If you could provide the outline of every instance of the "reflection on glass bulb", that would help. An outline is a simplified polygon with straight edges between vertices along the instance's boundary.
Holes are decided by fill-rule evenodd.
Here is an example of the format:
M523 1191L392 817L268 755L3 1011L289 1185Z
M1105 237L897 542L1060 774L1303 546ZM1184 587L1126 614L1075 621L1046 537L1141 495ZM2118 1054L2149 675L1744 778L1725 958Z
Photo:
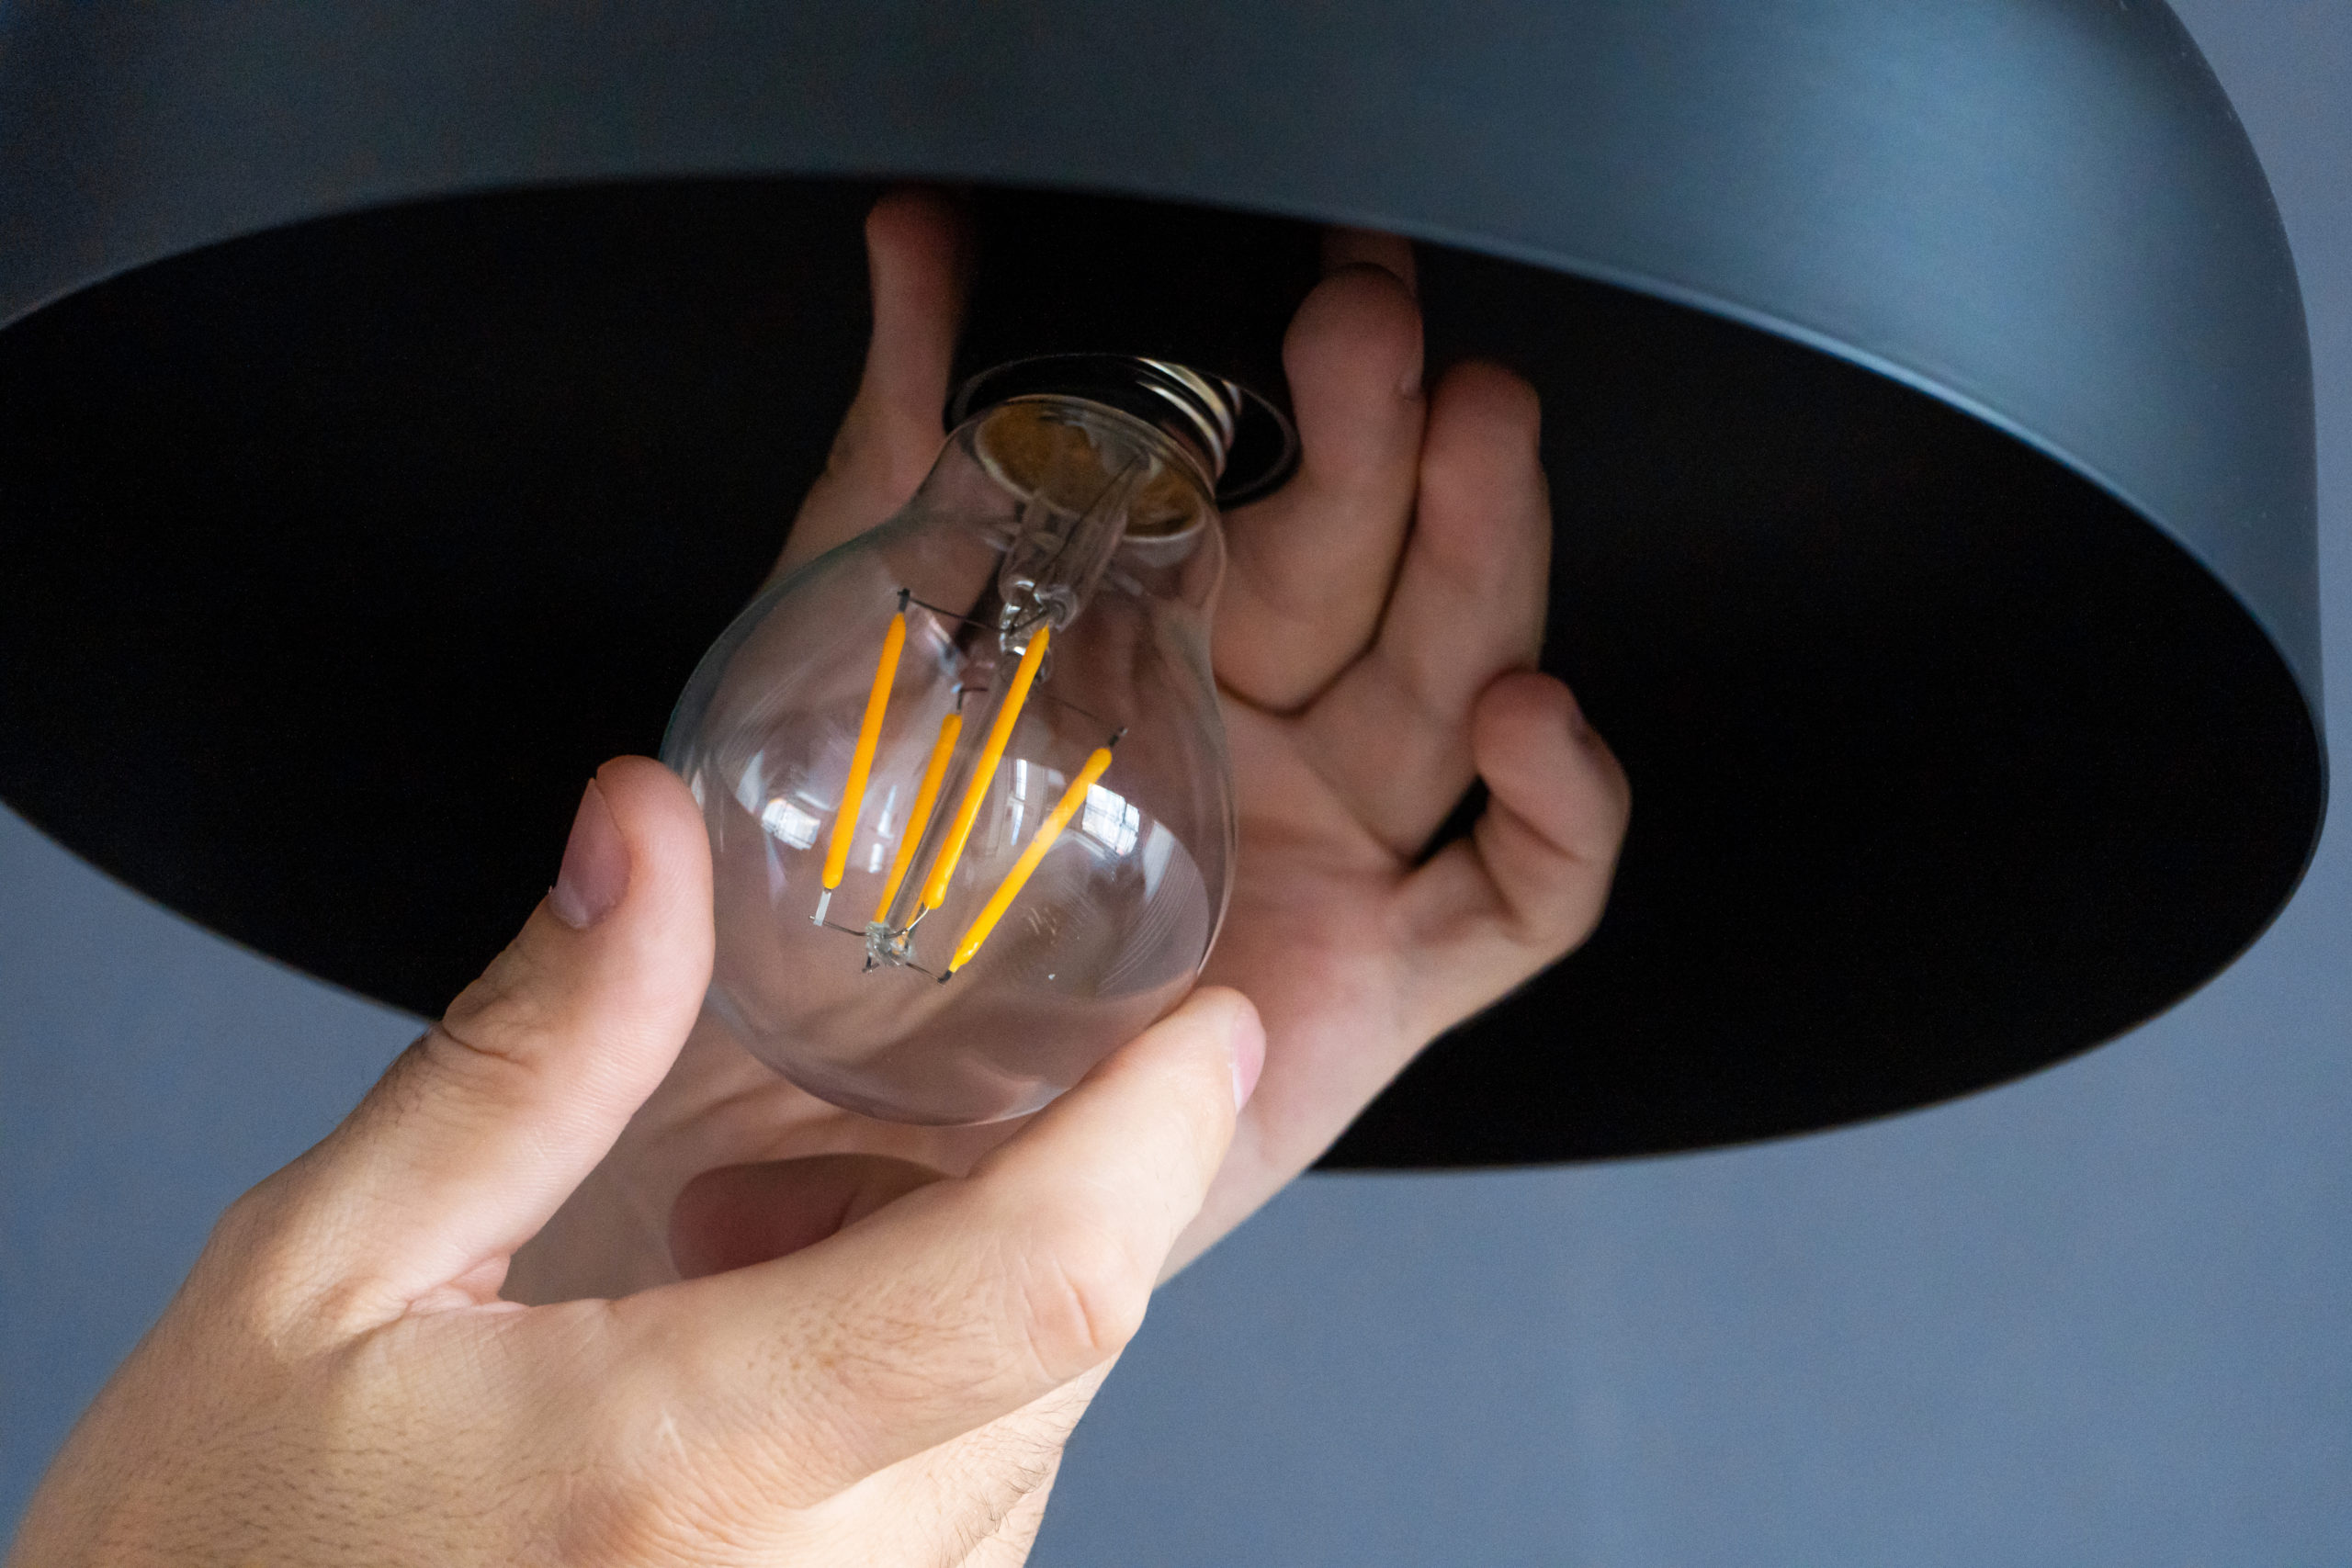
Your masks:
M1089 392L1115 364L1121 399L1032 391L992 407L957 427L917 495L892 519L762 592L711 649L682 696L662 752L702 805L714 854L718 942L709 1004L758 1057L815 1095L870 1115L933 1123L989 1121L1037 1109L1182 998L1204 962L1224 910L1235 835L1230 770L1208 660L1208 619L1223 562L1212 486L1233 427L1217 383L1153 362L1090 360Z

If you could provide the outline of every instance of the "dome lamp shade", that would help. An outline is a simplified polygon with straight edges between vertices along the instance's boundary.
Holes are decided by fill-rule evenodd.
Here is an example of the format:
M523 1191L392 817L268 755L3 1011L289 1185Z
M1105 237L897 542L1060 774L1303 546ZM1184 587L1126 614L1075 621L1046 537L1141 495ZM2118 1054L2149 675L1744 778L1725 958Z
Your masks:
M333 6L17 6L0 33L0 798L93 864L221 934L368 997L435 1013L500 946L542 890L582 776L610 754L651 750L695 660L760 581L854 386L868 321L859 223L877 191L911 179L970 190L980 235L968 367L1066 349L1204 356L1279 404L1272 352L1327 223L1390 229L1417 242L1430 359L1499 358L1542 394L1556 540L1545 655L1624 760L1639 803L1611 907L1586 948L1434 1045L1363 1115L1325 1162L1339 1168L1505 1165L1661 1153L1794 1134L1900 1111L2014 1078L2132 1029L2225 968L2292 895L2324 817L2312 386L2301 303L2282 226L2245 132L2179 22L2156 0L1386 0L1355 7L869 0L869 4Z

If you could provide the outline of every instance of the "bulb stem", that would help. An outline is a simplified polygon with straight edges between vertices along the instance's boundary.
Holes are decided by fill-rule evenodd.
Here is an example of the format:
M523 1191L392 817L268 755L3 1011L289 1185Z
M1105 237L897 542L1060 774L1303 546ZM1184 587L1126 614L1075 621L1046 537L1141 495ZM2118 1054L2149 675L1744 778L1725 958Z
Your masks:
M1031 626L1045 626L1066 630L1087 603L1126 533L1130 503L1151 468L1150 459L1139 454L1116 470L1080 514L1056 506L1042 491L1032 495L1022 508L1018 536L999 571L999 591L1002 604L999 642L1008 652L1022 648Z

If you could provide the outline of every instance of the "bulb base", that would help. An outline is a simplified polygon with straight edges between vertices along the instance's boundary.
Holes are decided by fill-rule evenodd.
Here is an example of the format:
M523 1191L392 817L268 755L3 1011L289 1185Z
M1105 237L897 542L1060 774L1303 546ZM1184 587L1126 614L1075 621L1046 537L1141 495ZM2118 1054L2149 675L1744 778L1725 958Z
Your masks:
M951 400L946 416L950 429L995 406L1023 398L1059 396L1090 400L1131 415L1170 434L1199 458L1220 507L1228 508L1272 491L1296 469L1299 448L1295 431L1286 415L1268 399L1230 379L1210 376L1174 362L1118 354L1056 354L1019 359L984 370L965 381Z

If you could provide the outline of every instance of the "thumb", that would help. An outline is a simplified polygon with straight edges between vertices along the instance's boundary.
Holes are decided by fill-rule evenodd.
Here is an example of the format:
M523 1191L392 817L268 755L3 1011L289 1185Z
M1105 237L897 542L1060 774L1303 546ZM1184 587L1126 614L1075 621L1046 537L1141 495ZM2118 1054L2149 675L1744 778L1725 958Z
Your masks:
M935 191L910 187L879 199L865 222L874 327L860 385L820 477L804 502L776 570L785 573L884 520L913 495L945 440L942 421L965 300L967 238L963 216L950 198Z
M340 1128L286 1173L291 1183L282 1241L357 1317L390 1319L453 1285L460 1300L493 1297L511 1252L532 1235L601 1158L670 1066L698 1012L712 966L712 895L707 839L700 814L681 781L651 760L626 757L606 764L585 789L556 884L513 943L388 1072Z

